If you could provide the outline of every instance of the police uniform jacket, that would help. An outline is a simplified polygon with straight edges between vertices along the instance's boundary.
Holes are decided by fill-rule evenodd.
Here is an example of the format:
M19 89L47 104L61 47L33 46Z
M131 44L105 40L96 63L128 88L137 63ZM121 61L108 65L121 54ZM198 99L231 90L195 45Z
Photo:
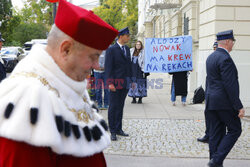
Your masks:
M207 76L206 79L206 95L205 93L206 101L206 109L209 110L238 110L242 108L243 108L243 106L239 97L239 89L238 74L237 69L232 59L229 54L225 49L221 48L217 48L215 52L214 52L207 58L206 65Z
M115 87L117 87L119 81L122 88L127 88L128 85L127 85L130 80L131 74L131 61L130 51L129 47L125 45L126 53L126 55L125 56L120 46L116 43L115 44L108 48L106 52L105 61L105 74L107 78L108 85L110 85L110 83L114 84Z

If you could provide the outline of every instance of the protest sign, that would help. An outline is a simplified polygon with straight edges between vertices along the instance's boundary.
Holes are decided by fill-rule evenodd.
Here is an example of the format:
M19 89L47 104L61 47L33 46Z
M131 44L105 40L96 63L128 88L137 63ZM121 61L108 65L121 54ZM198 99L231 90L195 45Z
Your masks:
M190 36L175 36L177 37L165 38L146 38L145 41L145 59L144 70L145 72L166 73L173 72L186 71L190 71L193 69L192 56L192 37Z

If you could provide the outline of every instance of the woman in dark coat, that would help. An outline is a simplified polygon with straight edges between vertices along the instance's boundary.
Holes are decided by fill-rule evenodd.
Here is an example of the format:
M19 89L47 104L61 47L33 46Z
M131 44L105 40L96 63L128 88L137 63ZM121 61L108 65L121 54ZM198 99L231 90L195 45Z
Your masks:
M147 79L146 77L150 74L148 73L144 73L144 53L143 46L141 41L137 41L135 47L130 49L132 65L132 83L128 93L128 97L129 96L133 98L132 103L137 103L136 98L139 98L138 103L141 104L142 102L142 98L147 96L147 87L146 85Z
M181 96L181 100L183 105L185 106L186 104L186 97L188 92L187 91L187 84L188 76L189 72L187 71L182 71L184 72L180 72L168 73L172 75L173 75L171 91L171 100L174 106L175 106L176 96Z

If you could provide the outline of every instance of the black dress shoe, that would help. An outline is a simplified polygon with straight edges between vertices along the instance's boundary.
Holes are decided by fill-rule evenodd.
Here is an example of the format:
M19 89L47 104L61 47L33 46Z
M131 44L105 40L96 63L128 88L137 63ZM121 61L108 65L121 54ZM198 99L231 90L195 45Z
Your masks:
M138 104L142 104L142 98L139 98L138 103Z
M208 143L209 141L209 137L205 135L205 136L201 138L197 138L197 141L205 143Z
M128 137L126 136L130 136L123 131L121 129L120 131L116 133L118 135Z
M111 140L113 141L117 141L117 138L115 133L111 133Z
M215 163L213 159L211 159L207 165L209 166L207 167L223 167L223 165L219 165Z

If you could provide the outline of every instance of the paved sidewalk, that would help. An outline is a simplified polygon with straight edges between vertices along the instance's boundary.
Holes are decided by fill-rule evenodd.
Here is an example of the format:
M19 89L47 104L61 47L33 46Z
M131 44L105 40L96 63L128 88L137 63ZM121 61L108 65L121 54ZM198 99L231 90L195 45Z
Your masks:
M206 166L208 159L208 146L209 145L197 142L196 138L204 135L205 128L204 119L204 104L187 105L183 106L180 101L180 97L177 97L177 102L176 106L172 106L170 99L170 91L171 77L167 74L151 74L149 78L150 80L162 78L163 80L163 89L154 89L150 88L148 91L148 97L143 99L143 104L131 104L131 98L127 97L124 112L123 128L125 132L129 133L129 137L118 137L118 141L113 142L104 152L107 159L108 167L137 166L190 166L195 167ZM225 162L225 167L237 166L240 164L241 167L250 166L250 121L245 119L242 120L243 132L233 149L228 156ZM193 93L189 91L187 102L190 103ZM103 109L102 114L107 120L107 111ZM250 115L250 110L247 108L247 115Z
M106 154L105 156L108 167L207 167L207 165L208 159L200 158L178 158L160 157L156 157L132 156L116 155ZM238 160L226 159L224 163L224 167L249 167L250 163L250 161L248 160Z

